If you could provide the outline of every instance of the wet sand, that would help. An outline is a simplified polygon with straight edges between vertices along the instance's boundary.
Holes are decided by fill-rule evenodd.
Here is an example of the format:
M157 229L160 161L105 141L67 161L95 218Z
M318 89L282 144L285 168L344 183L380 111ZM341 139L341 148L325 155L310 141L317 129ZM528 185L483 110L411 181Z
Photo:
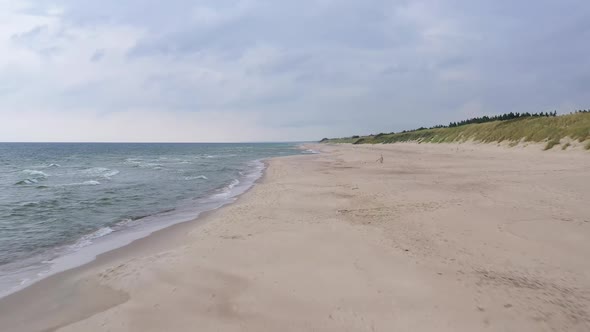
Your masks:
M0 331L13 331L427 331L590 331L590 202L590 153L579 151L548 151L469 144L397 144L372 146L311 146L324 154L271 159L265 178L236 202L198 220L174 226L125 247L100 256L95 262L51 277L0 301ZM384 163L376 162L382 153Z

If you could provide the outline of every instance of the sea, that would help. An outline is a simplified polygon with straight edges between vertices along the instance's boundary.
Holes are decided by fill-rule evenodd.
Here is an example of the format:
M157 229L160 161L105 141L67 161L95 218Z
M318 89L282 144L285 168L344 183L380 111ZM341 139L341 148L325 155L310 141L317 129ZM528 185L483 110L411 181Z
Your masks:
M316 152L309 150L301 150L296 143L215 144L203 143L178 144L124 143L0 143L0 297L5 296L50 275L91 261L98 255L146 236L160 229L196 218L203 212L216 209L235 200L237 196L248 190L263 173L265 158Z

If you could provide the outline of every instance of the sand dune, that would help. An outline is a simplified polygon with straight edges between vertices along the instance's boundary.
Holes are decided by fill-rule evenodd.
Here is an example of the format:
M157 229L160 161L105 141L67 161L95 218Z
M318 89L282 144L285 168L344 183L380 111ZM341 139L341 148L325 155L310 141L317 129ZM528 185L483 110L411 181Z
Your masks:
M272 159L264 179L236 203L210 214L202 220L178 225L103 256L92 264L49 278L32 287L0 301L0 324L2 331L239 331L589 331L590 323L590 153L499 148L481 145L396 144L384 146L313 146L324 154ZM374 162L383 153L384 164Z

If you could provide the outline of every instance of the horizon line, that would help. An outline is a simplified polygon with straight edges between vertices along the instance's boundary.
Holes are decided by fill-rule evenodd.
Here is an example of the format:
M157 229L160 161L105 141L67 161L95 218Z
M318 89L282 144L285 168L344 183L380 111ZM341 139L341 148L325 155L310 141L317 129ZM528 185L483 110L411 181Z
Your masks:
M305 143L316 142L316 140L303 140L301 141L229 141L225 142L221 141L209 142L183 141L156 141L152 142L132 141L0 141L0 144L17 144L21 143L36 144L250 144L273 143Z

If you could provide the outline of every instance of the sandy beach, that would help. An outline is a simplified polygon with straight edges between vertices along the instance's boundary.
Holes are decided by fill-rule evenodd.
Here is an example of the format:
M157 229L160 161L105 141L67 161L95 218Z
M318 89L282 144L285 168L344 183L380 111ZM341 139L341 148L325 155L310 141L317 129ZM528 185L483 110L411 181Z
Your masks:
M0 331L52 331L67 332L94 331L590 331L590 153L582 151L550 151L471 144L400 144L369 146L337 145L313 145L321 154L271 159L264 178L236 202L194 221L176 225L101 256L92 263L53 276L0 301ZM375 162L382 154L384 163Z

